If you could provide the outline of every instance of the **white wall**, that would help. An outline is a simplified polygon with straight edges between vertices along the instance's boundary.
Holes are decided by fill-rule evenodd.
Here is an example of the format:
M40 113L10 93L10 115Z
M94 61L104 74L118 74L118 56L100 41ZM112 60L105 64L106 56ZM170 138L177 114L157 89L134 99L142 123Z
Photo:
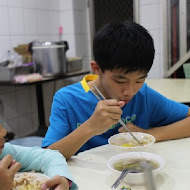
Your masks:
M162 5L162 1L158 0L139 0L140 4L140 24L144 26L150 33L152 36L154 40L155 48L155 57L153 65L148 76L148 78L163 78L164 73L163 71L164 65L163 67L164 61L163 55L164 57L163 50L163 30Z
M59 27L63 26L63 33L62 40L68 41L69 49L67 52L67 57L80 56L84 59L83 66L88 65L87 31L86 26L86 5L85 0L11 0L0 0L0 52L9 50L18 45L28 43L34 40L47 41L57 41L60 39L59 34ZM0 85L0 97L3 101L5 109L5 120L11 129L16 133L16 137L25 136L36 130L38 126L38 119L36 97L34 85L26 86L4 86ZM82 78L80 77L69 80L60 80L55 82L51 82L43 84L44 99L44 103L46 118L46 124L49 124L48 120L49 118L51 105L54 92L63 86L79 80Z

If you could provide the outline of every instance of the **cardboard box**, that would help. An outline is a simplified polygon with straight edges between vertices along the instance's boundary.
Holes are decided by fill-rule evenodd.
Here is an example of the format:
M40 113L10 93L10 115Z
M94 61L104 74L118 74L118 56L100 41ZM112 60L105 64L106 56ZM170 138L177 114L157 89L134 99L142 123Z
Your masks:
M22 45L18 45L18 46L14 48L15 52L16 52L20 55L21 55L23 59L23 63L28 63L32 62L32 56L28 50L28 44L24 44Z

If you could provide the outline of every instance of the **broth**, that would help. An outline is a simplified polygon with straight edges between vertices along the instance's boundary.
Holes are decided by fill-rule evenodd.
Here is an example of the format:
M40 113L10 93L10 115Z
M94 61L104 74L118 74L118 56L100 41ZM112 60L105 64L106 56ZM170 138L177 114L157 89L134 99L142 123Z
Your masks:
M134 168L138 170L139 172L137 173L139 173L143 172L143 168L141 166L141 162L145 162L149 164L151 166L152 170L154 170L158 168L160 167L158 166L160 166L158 162L154 160L143 158L132 158L128 159L122 159L118 161L113 164L113 168L119 171L121 171L125 169L132 169Z
M113 146L114 145L125 147L135 147L139 146L138 141L137 143L134 139L128 140L127 140L124 138L118 138L116 142L112 142ZM144 145L146 145L150 143L152 143L152 137L148 136L146 137L144 137L140 139L138 139L140 142L141 143Z

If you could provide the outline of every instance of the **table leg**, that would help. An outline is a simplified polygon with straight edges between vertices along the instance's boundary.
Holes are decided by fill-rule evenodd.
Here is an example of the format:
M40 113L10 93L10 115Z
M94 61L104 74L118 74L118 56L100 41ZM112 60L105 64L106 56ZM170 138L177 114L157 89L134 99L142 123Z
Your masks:
M45 136L47 129L47 127L45 123L45 118L44 107L43 94L42 83L37 83L36 85L35 83L36 91L36 95L38 110L38 119L39 123L38 130L36 133L37 136Z

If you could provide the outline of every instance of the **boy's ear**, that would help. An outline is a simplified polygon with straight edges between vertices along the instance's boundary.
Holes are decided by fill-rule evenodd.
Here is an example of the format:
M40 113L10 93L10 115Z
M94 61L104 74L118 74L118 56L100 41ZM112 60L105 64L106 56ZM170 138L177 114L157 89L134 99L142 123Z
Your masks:
M96 61L91 61L90 63L92 71L94 74L99 75L101 71L101 70Z

